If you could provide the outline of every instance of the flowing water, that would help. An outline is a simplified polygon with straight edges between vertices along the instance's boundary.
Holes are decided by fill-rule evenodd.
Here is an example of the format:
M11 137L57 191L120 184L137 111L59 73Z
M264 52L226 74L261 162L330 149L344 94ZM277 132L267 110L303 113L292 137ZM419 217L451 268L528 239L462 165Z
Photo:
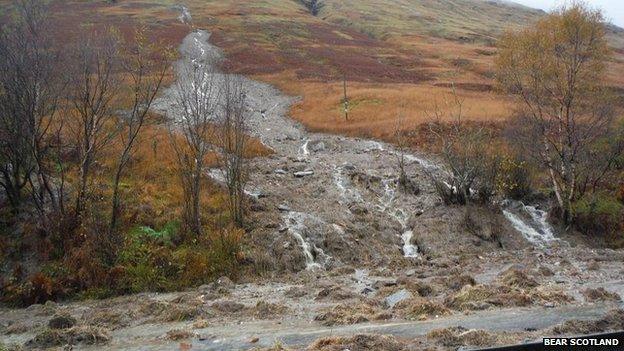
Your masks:
M307 235L307 233L316 230L325 223L320 219L305 213L290 211L283 216L284 223L289 232L296 238L304 254L306 263L306 269L311 270L324 268L324 265L332 258L312 242ZM311 228L307 226L306 221L308 221L315 226Z
M528 206L520 202L506 200L503 205L507 208L503 209L503 213L515 229L522 234L525 239L534 245L544 248L559 240L554 234L554 230L547 220L548 214L544 211L539 209L534 206Z

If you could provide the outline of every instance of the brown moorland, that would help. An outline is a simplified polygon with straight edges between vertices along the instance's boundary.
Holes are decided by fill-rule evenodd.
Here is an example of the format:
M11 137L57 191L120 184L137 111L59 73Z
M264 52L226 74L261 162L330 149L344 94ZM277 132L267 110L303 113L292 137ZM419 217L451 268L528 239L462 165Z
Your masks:
M292 109L291 115L313 130L379 138L391 141L398 115L405 119L404 128L413 128L432 119L429 113L435 106L445 110L454 89L464 102L466 120L500 123L512 114L513 106L509 98L497 92L494 81L493 58L496 54L496 38L505 30L527 26L545 13L518 5L492 1L470 0L445 1L413 0L400 0L389 2L327 0L319 16L313 16L296 0L234 1L191 0L186 2L193 17L193 27L209 29L213 34L212 41L226 52L224 67L229 71L250 75L273 84L290 94L303 97ZM55 2L56 13L63 19L68 33L78 31L85 21L100 25L116 25L126 34L139 23L149 27L152 39L171 45L177 45L190 28L179 21L175 3L167 0L128 0L116 3L105 1L70 1ZM614 55L610 65L608 82L620 95L624 86L624 76L617 73L624 70L624 30L610 26L608 32ZM342 105L342 80L346 77L351 108L349 121L344 120Z

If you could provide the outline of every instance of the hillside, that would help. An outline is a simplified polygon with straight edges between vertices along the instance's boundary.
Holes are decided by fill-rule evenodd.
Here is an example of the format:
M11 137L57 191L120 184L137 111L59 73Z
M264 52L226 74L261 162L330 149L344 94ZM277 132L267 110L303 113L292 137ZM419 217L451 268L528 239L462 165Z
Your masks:
M442 107L449 98L452 82L465 100L466 116L471 119L496 123L508 118L511 108L508 98L494 92L492 59L496 52L495 44L497 36L507 28L519 28L539 18L544 12L504 2L473 0L364 0L328 0L317 16L313 16L296 0L231 1L190 0L185 3L192 14L192 25L213 32L212 41L226 52L226 68L232 72L250 75L276 85L289 94L302 96L303 100L292 108L291 116L313 130L374 137L390 140L397 115L402 114L411 128L429 120L428 113L436 102ZM176 46L187 29L177 18L175 2L162 0L127 0L112 4L107 1L65 1L57 3L59 16L66 17L69 30L72 23L89 18L100 22L119 25L123 28L139 22L146 24L154 30L154 37ZM611 66L610 85L624 87L624 76L616 73L624 69L624 31L611 27L610 36L616 55ZM346 123L341 112L342 78L347 78L351 107L351 119Z
M293 95L303 95L303 101L293 109L292 116L314 130L376 137L388 140L398 114L403 114L411 127L426 121L435 101L442 106L449 99L450 87L453 82L464 99L468 117L475 120L495 122L503 120L510 114L510 106L505 98L494 92L492 58L496 54L495 41L502 31L529 25L544 13L524 7L489 1L462 0L458 1L328 1L317 17L312 16L292 1L259 2L253 6L240 4L229 6L223 12L215 11L211 17L210 27L214 28L216 44L226 49L230 69L235 72L258 75ZM622 45L623 33L612 32L611 41L619 50L612 66L611 85L624 86L624 78L618 72L624 68ZM341 114L342 80L344 74L349 82L349 94L353 103L350 122L345 123ZM207 7L195 8L208 16Z

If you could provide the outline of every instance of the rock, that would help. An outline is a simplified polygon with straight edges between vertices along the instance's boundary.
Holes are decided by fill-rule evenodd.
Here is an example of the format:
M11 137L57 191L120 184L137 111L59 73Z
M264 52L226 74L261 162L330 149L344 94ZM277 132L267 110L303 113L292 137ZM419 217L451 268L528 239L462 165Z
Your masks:
M538 271L542 276L549 277L554 275L554 273L551 269L546 266L543 265L538 268Z
M388 308L392 308L397 304L403 301L412 297L412 294L407 289L403 289L385 298L384 303Z
M326 146L324 142L322 141L318 141L320 142L313 143L311 147L312 151L317 152L324 151L326 148Z
M398 285L398 281L395 279L389 279L385 280L378 280L373 283L373 287L376 289L379 289L383 287L389 287L396 286Z
M275 174L284 175L288 173L284 170L282 169L277 169L274 172Z
M314 175L314 171L310 170L305 170L307 171L301 171L293 173L293 175L297 178L303 178L305 177Z
M290 207L284 204L282 204L278 206L278 210L282 212L289 212L291 211Z
M71 328L76 325L77 321L75 318L68 314L61 314L54 316L48 323L49 329L67 329Z
M216 282L219 286L227 288L231 288L234 287L235 284L226 276L221 276Z
M350 212L354 214L355 215L364 215L368 213L368 209L361 205L357 203L353 203L348 206Z
M416 274L416 270L415 269L411 269L405 272L406 276L410 277L415 275Z

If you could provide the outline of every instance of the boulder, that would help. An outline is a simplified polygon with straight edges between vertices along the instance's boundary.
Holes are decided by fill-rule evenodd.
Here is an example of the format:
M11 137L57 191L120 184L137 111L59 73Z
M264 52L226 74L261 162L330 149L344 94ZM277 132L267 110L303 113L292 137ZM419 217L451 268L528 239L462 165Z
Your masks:
M385 298L384 303L387 308L392 308L397 304L412 297L412 295L410 291L406 289L403 289Z
M314 143L311 145L311 148L313 152L318 152L326 150L326 146L324 142L323 141L319 141Z
M293 175L297 178L302 178L314 175L314 171L310 170L306 170L304 171L294 172Z

